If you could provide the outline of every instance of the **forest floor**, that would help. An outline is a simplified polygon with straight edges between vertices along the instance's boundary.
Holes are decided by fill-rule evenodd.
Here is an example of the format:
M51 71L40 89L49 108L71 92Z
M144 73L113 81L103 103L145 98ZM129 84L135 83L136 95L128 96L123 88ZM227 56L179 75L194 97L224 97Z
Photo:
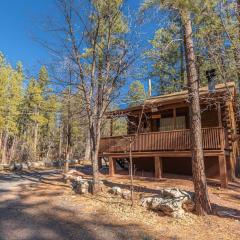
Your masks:
M211 201L213 205L214 214L206 217L199 217L193 214L187 214L185 218L181 219L175 219L165 216L161 216L156 213L147 210L136 204L132 209L130 201L124 200L119 197L101 192L98 196L86 195L77 195L73 193L70 187L62 182L61 172L58 170L42 170L40 171L30 171L18 173L0 173L0 240L66 240L70 239L79 240L100 240L140 239L144 240L157 239L161 240L204 239L212 240L219 239L238 239L240 234L240 186L240 182L231 183L228 189L222 189L215 183L210 183L209 190ZM166 178L160 181L151 181L142 179L134 180L135 189L143 194L149 194L156 193L160 188L169 187L178 187L189 191L193 190L192 181L187 179L180 179ZM101 176L109 187L118 185L123 188L129 188L129 180L125 177L118 177L110 178L106 176ZM217 213L224 213L224 216L218 216Z

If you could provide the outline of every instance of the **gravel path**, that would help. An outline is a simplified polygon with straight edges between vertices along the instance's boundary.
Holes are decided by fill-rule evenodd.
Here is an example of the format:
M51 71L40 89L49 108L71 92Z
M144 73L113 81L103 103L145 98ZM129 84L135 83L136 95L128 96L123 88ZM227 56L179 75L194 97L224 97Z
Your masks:
M42 171L40 174L36 173L14 174L0 174L0 240L62 240L75 239L104 239L108 240L123 239L140 239L135 236L131 237L130 236L126 226L121 226L112 224L105 221L97 214L93 211L87 209L85 203L78 203L74 205L73 201L68 200L63 192L70 190L65 187L59 186L59 182L54 181L59 176L57 171ZM136 227L132 226L132 230L136 232Z

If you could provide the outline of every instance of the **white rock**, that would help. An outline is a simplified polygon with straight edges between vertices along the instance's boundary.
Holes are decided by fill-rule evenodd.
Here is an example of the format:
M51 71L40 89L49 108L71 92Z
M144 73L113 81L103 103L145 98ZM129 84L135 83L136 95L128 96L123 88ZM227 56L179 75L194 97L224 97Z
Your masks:
M82 176L77 176L76 179L76 181L79 181L83 179Z
M141 200L141 204L142 206L152 210L159 211L163 212L166 216L167 215L174 217L179 218L183 216L185 212L184 210L188 211L192 211L194 208L194 203L191 196L188 192L174 188L172 189L164 189L162 190L160 195L142 198Z
M68 174L78 174L79 172L78 171L74 169L70 169L68 172Z
M89 192L89 184L87 180L83 180L83 179L79 181L73 181L72 183L72 187L75 192L81 194L85 194Z
M130 199L131 197L131 191L127 190L123 190L122 193L122 198L125 199Z
M122 191L120 187L115 186L113 187L109 190L109 193L116 195L121 195L122 193Z

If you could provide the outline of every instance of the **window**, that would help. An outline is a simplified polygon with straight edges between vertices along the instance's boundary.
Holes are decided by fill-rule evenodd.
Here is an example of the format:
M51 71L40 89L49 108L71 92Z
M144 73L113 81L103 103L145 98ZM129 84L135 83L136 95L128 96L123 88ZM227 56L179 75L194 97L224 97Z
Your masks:
M159 130L162 131L170 131L178 129L186 129L186 125L185 116L177 116L176 119L176 126L174 126L174 118L161 118L160 121L160 126Z

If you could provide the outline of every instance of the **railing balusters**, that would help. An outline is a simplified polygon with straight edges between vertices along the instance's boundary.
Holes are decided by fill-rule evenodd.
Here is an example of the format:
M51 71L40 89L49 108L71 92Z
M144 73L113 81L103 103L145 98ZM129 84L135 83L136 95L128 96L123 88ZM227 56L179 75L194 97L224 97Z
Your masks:
M141 133L137 136L133 145L133 151L170 151L179 150L177 151L186 150L190 150L191 145L190 134L190 129L182 130L167 131L148 133ZM129 150L129 139L130 135L128 136L120 136L105 138L101 138L100 147L100 152L125 152ZM220 127L214 128L202 128L203 144L203 148L211 150L217 149L221 149L222 145L223 145L222 141L224 134L224 129Z

